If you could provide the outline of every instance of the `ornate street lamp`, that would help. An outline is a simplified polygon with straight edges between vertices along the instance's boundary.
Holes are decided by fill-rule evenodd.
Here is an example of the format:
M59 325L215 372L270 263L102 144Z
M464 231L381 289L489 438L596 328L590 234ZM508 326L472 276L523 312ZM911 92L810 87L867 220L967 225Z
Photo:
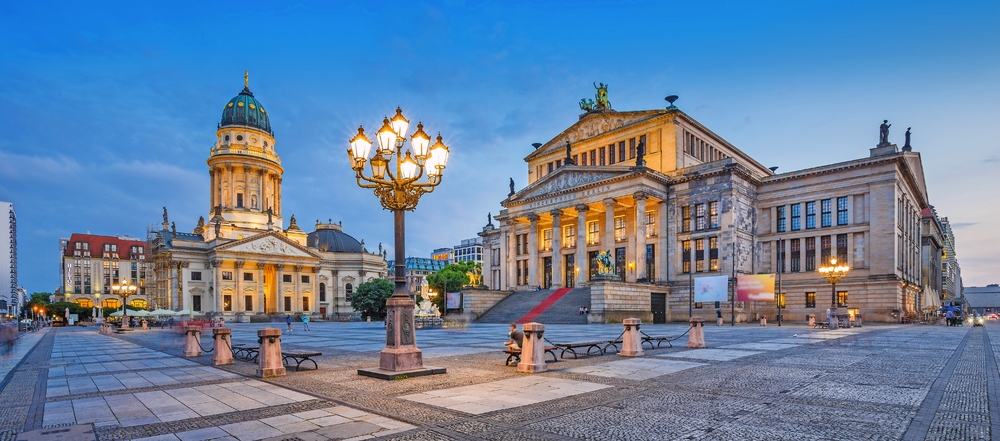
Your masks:
M822 277L832 284L832 301L829 325L829 329L834 330L838 328L837 309L838 305L836 288L836 284L848 274L850 268L845 265L837 265L837 258L831 258L829 264L819 267L818 271Z
M112 285L111 289L113 294L121 298L123 303L123 312L121 329L129 329L127 310L128 298L137 292L137 286L132 283L130 279L124 278L119 282Z
M413 370L415 374L443 373L443 370L428 370L423 367L421 351L416 347L414 321L414 301L406 294L405 243L405 211L414 211L421 196L432 191L441 181L442 173L447 164L449 150L439 133L434 144L430 145L430 137L424 132L422 123L418 123L416 131L410 136L411 150L403 152L409 122L398 107L393 119L385 118L382 126L376 133L377 147L373 156L368 159L373 144L365 134L363 128L359 127L357 135L350 140L350 147L347 151L360 188L373 189L383 208L394 213L395 287L393 294L387 301L386 332L386 347L380 353L380 370L395 373ZM386 373L360 369L358 374L391 379ZM365 162L370 162L370 177L364 174ZM420 180L426 174L426 181ZM395 167L390 166L395 159Z

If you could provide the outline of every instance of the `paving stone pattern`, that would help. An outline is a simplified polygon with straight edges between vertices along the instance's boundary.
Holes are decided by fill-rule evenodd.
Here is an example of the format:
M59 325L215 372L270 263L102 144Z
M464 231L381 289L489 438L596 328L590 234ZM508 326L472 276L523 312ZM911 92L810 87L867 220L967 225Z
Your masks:
M590 356L550 363L548 372L531 375L517 373L499 350L506 334L506 325L475 324L463 329L418 329L417 340L428 365L448 367L448 374L386 382L356 375L356 369L375 366L385 333L380 323L311 323L312 331L295 330L282 336L282 347L320 351L319 368L266 380L252 378L257 365L238 361L232 366L211 367L211 354L184 359L182 335L166 330L137 331L126 335L100 336L92 329L64 328L50 330L6 379L0 398L19 396L21 400L0 400L2 439L67 425L93 425L96 439L188 440L217 439L325 440L330 439L457 440L465 439L508 440L556 439L627 440L697 439L712 440L893 440L897 439L968 440L1000 438L1000 324L990 321L985 328L930 326L876 326L828 331L796 326L705 327L709 349L661 348L646 351L646 357ZM615 338L622 327L610 325L550 325L545 336L554 342ZM232 324L234 343L254 343L260 324ZM642 325L649 335L681 335L685 325ZM201 342L207 349L212 343L210 337Z

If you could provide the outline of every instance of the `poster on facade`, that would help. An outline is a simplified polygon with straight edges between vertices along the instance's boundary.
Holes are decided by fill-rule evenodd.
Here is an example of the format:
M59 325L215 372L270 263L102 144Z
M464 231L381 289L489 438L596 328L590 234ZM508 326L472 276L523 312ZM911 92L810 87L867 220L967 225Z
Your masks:
M700 277L694 279L694 301L706 303L717 302L724 302L728 301L728 284L729 280L728 276L713 276L711 277Z
M759 274L757 275L742 275L737 277L737 301L774 301L775 274Z
M446 294L446 309L460 309L461 305L461 292L451 292Z

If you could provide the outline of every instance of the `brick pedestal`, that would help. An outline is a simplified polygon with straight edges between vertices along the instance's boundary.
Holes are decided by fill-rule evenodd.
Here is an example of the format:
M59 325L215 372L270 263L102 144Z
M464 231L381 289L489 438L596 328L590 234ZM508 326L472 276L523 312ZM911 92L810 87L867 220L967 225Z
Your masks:
M231 345L231 329L223 327L224 328L213 328L214 352L213 364L217 366L220 365L225 365L234 364Z
M521 361L517 366L517 372L535 373L547 371L547 366L544 349L545 345L544 334L545 325L533 322L522 325L522 330L524 334L523 343L521 350Z
M706 347L703 324L704 324L704 318L695 316L689 319L690 327L688 348L704 348Z
M199 345L201 329L199 326L185 326L186 344L184 354L185 357L194 357L202 355L202 352Z
M257 375L263 378L286 375L286 370L282 363L280 340L281 330L274 328L265 328L257 332L259 345L258 364Z

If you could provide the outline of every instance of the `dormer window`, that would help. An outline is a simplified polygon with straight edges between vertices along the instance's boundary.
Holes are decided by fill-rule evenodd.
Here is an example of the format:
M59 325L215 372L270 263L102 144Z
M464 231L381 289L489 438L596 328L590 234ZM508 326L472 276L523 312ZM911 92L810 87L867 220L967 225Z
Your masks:
M224 140L225 142L229 142L230 141L230 137L229 135L225 135Z
M243 194L241 193L237 193L236 196L236 208L244 208L243 199Z

